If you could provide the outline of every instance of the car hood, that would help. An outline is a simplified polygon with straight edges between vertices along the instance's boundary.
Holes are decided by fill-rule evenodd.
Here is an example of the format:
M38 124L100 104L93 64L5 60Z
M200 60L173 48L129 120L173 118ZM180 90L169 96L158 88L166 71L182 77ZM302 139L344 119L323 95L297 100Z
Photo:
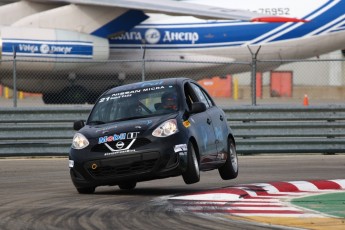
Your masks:
M148 131L152 130L165 121L171 119L176 118L178 114L169 114L165 115L159 116L128 120L122 121L109 123L100 125L87 125L78 131L88 138L97 138L109 135L113 135L115 134L119 135L125 133L132 132L136 132L139 136L144 134Z

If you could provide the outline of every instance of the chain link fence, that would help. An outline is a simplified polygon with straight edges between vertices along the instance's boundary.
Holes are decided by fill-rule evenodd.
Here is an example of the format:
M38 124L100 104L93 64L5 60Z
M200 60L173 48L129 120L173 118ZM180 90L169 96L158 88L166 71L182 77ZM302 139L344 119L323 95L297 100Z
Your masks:
M283 103L302 104L303 100L307 95L310 104L318 104L322 103L331 104L343 103L345 96L345 59L341 58L329 59L319 58L304 60L256 60L256 76L253 76L253 62L224 62L220 60L211 61L175 60L109 60L101 62L93 62L89 61L79 62L68 61L60 62L14 60L0 62L0 107L23 107L81 105L91 105L103 91L112 87L133 82L155 79L161 79L173 77L188 77L197 80L215 99L218 104L223 105L244 104L252 104L255 97L255 104L279 104Z

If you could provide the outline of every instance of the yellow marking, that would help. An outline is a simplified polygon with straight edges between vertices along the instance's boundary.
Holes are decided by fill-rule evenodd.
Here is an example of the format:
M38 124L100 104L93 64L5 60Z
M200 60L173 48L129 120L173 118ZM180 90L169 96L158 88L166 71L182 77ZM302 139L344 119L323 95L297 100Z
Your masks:
M235 76L234 80L234 84L233 97L234 100L238 100L238 83L239 85L238 80Z
M345 230L345 218L332 218L328 217L312 218L303 217L299 218L293 217L269 217L247 216L245 217L233 216L227 218L238 220L265 223L271 225L279 225L283 226L303 228L307 229L318 230L330 229L335 230Z
M7 87L5 87L4 90L4 95L6 99L9 99L10 97L10 93L11 93L9 88Z
M20 99L24 99L24 93L21 91L19 91L18 94L18 98Z
M183 122L183 125L187 128L191 126L190 122L187 120Z

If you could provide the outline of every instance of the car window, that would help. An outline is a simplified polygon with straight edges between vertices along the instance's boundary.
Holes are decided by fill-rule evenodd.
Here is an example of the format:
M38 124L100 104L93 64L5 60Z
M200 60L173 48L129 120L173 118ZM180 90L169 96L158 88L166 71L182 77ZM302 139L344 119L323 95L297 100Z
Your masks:
M179 107L179 100L177 91L175 86L171 85L166 86L160 85L162 86L133 89L126 91L118 92L102 96L95 105L88 120L88 123L92 122L99 123L108 123L114 121L161 115L178 111Z
M192 83L191 85L196 94L201 102L203 102L206 106L208 108L212 106L212 101L208 98L207 94L204 93L202 89L198 86L196 84Z
M189 83L185 83L184 86L184 90L186 103L189 110L191 110L192 106L192 105L197 99L198 98L193 99L193 94L192 96L193 91Z

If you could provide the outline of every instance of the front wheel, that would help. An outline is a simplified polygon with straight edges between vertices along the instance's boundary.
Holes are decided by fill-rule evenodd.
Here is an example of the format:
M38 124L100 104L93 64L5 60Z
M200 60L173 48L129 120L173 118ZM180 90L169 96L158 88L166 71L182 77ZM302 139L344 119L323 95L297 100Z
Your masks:
M228 180L236 178L238 175L238 159L235 145L234 141L230 138L228 140L228 145L227 158L225 163L218 169L220 175L223 180Z
M135 188L136 186L136 182L126 182L128 183L123 183L118 185L120 189L125 190L131 190Z
M195 149L192 142L189 141L188 145L187 156L187 167L186 171L182 173L182 175L183 179L186 184L191 184L196 183L200 181L200 174L199 163L198 159L196 155Z
M84 188L76 188L79 193L82 194L90 194L94 193L95 189L95 187L88 187Z

